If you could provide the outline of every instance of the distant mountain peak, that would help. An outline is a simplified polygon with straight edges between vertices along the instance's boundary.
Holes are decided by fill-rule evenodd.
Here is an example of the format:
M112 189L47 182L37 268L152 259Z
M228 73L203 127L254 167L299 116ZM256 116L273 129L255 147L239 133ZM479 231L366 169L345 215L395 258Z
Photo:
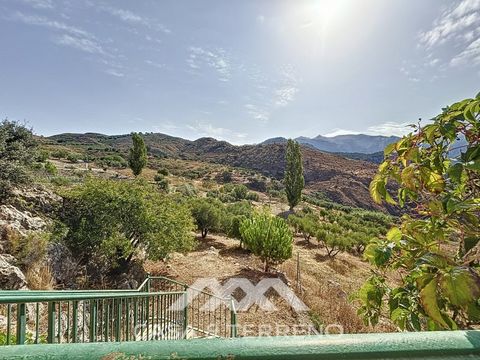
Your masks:
M310 146L322 151L338 153L351 153L370 154L382 151L389 144L397 141L400 139L395 136L371 135L363 134L345 134L331 137L327 137L320 135L313 138L305 137L304 136L298 137L295 140L302 144ZM265 140L262 144L284 143L288 140L283 137L277 137Z

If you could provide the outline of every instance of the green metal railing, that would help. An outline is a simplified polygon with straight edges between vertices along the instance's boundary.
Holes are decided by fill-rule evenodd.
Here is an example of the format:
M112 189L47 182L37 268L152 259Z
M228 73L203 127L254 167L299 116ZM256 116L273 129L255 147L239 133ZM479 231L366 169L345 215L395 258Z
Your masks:
M237 359L261 360L270 359L308 360L355 360L366 359L401 360L444 360L448 359L463 360L480 359L480 331L452 331L447 332L392 333L372 334L359 334L319 336L259 337L255 338L203 339L141 342L66 344L19 346L5 346L0 351L0 359L101 359L194 359L198 360Z
M149 277L135 290L23 291L0 291L0 345L54 343L143 341L148 340L179 339L197 337L223 337L236 336L236 314L231 299L217 297L204 291L189 288L188 285L163 277ZM202 300L206 302L219 302L215 309L201 307Z

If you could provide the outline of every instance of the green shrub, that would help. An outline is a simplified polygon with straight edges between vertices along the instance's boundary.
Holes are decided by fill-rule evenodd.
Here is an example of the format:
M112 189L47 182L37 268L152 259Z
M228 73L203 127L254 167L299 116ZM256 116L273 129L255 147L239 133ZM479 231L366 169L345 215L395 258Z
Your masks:
M24 236L17 232L13 232L9 234L7 241L7 251L17 259L17 265L21 267L21 269L25 271L31 269L44 260L47 251L47 247L50 241L50 234L43 232L32 232Z
M37 147L37 143L33 135L31 130L16 122L12 122L4 119L0 124L0 200L9 196L12 188L17 185L27 183L29 178L27 169L33 165Z
M167 176L169 175L169 171L165 168L161 168L157 170L157 173L160 175Z
M133 181L117 181L92 178L81 185L63 193L64 203L61 219L69 229L64 241L82 262L86 263L92 256L96 255L104 257L106 263L113 269L126 270L134 257L140 257L144 252L149 260L158 260L163 258L173 251L187 251L193 248L194 239L191 233L195 227L188 207L170 196L160 193L151 185L141 180Z
M51 162L50 161L46 161L44 167L45 171L50 175L57 175L58 171L57 167Z
M251 218L243 220L240 226L240 232L247 248L260 258L264 262L264 266L265 271L269 271L271 265L279 263L288 259L292 256L293 240L293 235L290 230L287 223L282 219L271 214L266 211L255 213Z

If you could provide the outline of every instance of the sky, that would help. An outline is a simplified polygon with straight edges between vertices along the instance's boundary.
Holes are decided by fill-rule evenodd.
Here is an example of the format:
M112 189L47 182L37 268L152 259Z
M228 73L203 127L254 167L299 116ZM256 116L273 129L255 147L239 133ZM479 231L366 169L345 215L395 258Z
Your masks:
M455 101L474 96L480 89L480 0L146 0L95 1L91 0L0 0L0 117L25 122L39 135L49 135L65 132L96 132L108 134L122 134L134 131L159 132L191 139L208 136L238 144L260 142L268 138L364 133L382 135L401 135L408 131L406 125L435 116L445 106Z

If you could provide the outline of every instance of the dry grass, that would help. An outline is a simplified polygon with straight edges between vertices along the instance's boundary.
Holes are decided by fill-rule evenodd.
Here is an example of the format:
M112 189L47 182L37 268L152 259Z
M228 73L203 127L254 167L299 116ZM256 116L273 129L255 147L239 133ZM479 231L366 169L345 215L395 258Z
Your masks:
M370 274L369 265L357 257L344 253L339 254L335 260L329 260L324 250L313 245L307 245L299 237L294 244L294 257L277 267L280 273L274 274L265 274L262 270L262 263L248 252L238 248L239 240L213 235L200 240L196 250L187 254L175 254L166 262L146 262L146 271L154 275L164 275L191 284L200 278L215 278L221 281L237 277L248 278L254 283L266 276L277 276L285 280L310 309L310 313L295 313L291 307L273 291L267 292L267 296L278 309L274 312L266 312L254 306L246 312L239 313L238 320L241 325L249 324L255 326L263 325L269 327L286 325L291 327L298 326L304 328L315 325L320 330L329 324L340 325L346 333L379 332L395 331L394 327L387 322L373 328L365 326L357 314L357 308L349 299L349 295L357 291ZM301 290L295 289L296 281L297 253L300 253ZM250 331L240 328L240 336L259 335L258 331ZM233 296L239 301L244 294L240 291Z
M55 287L55 282L50 268L44 264L37 267L29 269L25 274L25 277L27 282L27 286L32 290L51 290Z

